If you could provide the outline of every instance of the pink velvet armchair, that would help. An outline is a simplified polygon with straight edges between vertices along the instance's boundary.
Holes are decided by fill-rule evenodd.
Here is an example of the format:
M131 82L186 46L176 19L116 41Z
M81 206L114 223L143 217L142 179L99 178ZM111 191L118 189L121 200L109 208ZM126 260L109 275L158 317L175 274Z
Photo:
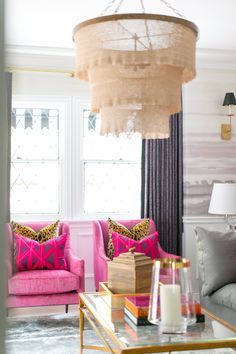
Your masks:
M107 281L107 262L111 261L107 256L106 252L108 244L109 237L108 228L108 224L107 220L98 220L93 222L93 241L94 263L94 273L95 289L98 290L99 288L99 282L103 282ZM121 224L129 229L141 221L143 219L138 219L134 220L116 220ZM178 258L178 256L165 252L158 243L159 258ZM151 219L150 222L150 234L156 231L155 222Z
M85 282L84 271L84 260L78 258L73 255L70 245L70 233L69 226L65 223L59 223L59 235L65 234L69 235L65 246L65 257L70 270L31 270L14 272L13 261L13 234L11 230L11 226L7 224L7 230L9 241L9 252L7 262L8 274L6 307L8 308L42 306L66 305L66 312L68 312L68 305L78 303L78 293L84 291ZM33 230L37 231L51 223L49 222L28 222L24 225L31 227Z

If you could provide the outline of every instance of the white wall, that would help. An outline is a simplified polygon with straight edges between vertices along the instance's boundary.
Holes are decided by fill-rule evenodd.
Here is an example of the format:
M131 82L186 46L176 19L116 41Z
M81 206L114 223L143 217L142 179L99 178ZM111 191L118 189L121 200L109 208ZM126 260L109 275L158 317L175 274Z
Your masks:
M236 53L208 51L204 52L197 52L198 66L196 79L184 86L183 93L184 121L184 181L194 183L204 178L210 183L216 178L223 180L229 178L236 179L236 164L232 167L232 162L236 153L236 120L233 120L233 137L231 141L220 141L220 124L226 122L226 109L222 105L224 94L231 91L236 92ZM82 82L68 74L39 73L31 72L13 72L13 94L17 94L69 96L87 96L89 92L87 83ZM184 235L184 255L191 260L194 288L197 292L197 268L194 226L199 225L211 229L224 230L225 226L222 219L211 217L206 213L208 203L210 196L210 189L206 194L202 193L200 199L205 200L205 207L196 209L193 204L194 195L185 196ZM72 243L75 253L79 256L85 258L86 266L86 290L93 290L93 270L91 221L76 221L70 222L73 239ZM52 69L60 69L73 70L73 61L71 56L52 56L30 54L20 55L12 50L7 57L8 65L11 66ZM222 158L226 164L226 169L222 168ZM214 149L220 150L220 155L215 154ZM195 212L200 210L200 216ZM205 144L206 149L202 148Z

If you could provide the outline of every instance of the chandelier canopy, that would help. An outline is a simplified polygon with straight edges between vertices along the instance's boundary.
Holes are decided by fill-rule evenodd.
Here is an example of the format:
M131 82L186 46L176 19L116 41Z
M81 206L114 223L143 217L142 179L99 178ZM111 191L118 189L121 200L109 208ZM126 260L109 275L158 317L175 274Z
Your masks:
M89 81L91 97L91 111L101 113L101 135L112 134L118 136L122 133L140 133L142 138L150 139L157 138L168 138L170 134L169 127L169 116L181 110L181 85L195 78L195 50L198 30L195 24L184 19L170 16L142 13L132 13L130 14L117 14L98 17L81 23L75 27L73 37L76 48L76 66L75 75L81 79Z

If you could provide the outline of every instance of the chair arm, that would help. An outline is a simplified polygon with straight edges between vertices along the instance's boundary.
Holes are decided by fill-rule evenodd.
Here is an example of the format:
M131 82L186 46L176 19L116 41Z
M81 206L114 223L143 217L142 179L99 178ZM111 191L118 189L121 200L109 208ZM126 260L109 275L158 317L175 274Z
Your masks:
M105 253L104 248L103 246L99 246L98 249L98 254L101 259L106 262L111 260L110 259L110 258L107 257Z
M85 263L83 259L76 257L73 253L71 249L70 249L68 253L69 262L69 266L70 272L74 274L79 276L80 280L80 287L78 290L78 292L84 292L85 290L85 270L84 263Z
M102 282L107 282L108 276L108 262L112 261L108 258L98 254L96 261L96 264L94 264L94 275L95 287L96 291L99 291L99 283Z
M159 258L172 258L179 259L180 257L176 255L169 253L165 252L161 247L159 243L158 244Z
M8 280L13 274L13 271L11 262L10 260L6 260L5 262L6 266L6 276Z
M68 254L69 262L69 268L71 273L78 275L81 277L84 277L84 260L75 256L71 249Z

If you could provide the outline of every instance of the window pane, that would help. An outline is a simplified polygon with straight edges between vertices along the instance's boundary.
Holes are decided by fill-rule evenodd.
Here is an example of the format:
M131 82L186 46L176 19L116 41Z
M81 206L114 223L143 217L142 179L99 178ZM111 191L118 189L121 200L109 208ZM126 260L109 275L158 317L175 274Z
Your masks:
M37 163L33 162L28 163L24 162L17 162L11 164L11 213L27 213L34 214L32 213L42 214L59 213L59 166L58 162Z
M90 163L86 162L85 165L85 213L139 213L140 211L140 184L141 176L140 165L136 164L120 163Z
M84 160L114 160L139 161L141 154L141 140L139 136L135 134L129 137L125 135L118 138L113 136L99 136L100 126L100 118L91 114L89 110L83 109L84 118L83 116L84 126Z
M51 109L17 108L13 110L12 121L12 127L11 150L12 160L21 159L57 159L59 154L59 132L58 128L59 122L59 110Z

